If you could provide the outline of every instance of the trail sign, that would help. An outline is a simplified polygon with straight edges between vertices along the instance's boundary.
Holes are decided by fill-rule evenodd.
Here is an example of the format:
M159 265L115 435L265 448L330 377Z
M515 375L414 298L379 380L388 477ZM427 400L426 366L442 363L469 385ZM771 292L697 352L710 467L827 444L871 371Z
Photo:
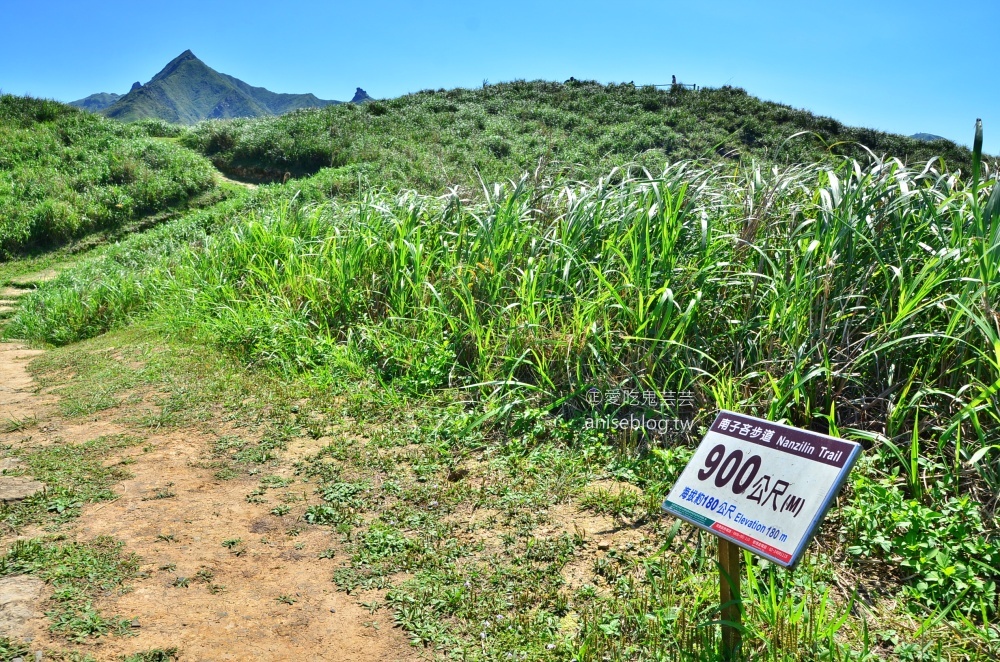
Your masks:
M785 567L794 567L860 453L860 446L856 443L771 422L763 419L721 411L662 505L663 510Z

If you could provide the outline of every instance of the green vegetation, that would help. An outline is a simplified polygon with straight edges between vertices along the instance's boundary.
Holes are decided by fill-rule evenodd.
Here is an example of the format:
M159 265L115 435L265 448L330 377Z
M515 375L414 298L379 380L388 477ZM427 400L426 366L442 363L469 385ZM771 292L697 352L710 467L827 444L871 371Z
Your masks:
M116 494L110 489L113 484L132 476L118 463L106 466L107 457L114 452L140 443L136 438L121 435L112 437L101 437L78 445L58 445L28 453L21 451L12 454L24 461L25 471L8 473L26 473L53 487L14 505L4 504L0 509L0 522L15 531L26 524L52 521L62 522L78 516L83 505L116 498Z
M73 365L77 383L65 392L65 405L80 413L114 406L131 385L156 384L159 410L136 420L151 427L197 421L196 403L218 401L246 428L216 438L209 465L222 477L260 476L246 501L289 522L330 527L343 545L330 579L373 613L385 608L415 644L437 658L492 660L716 660L718 611L714 539L660 516L659 505L718 408L738 410L863 442L866 454L801 567L789 572L747 555L744 650L750 660L995 659L1000 653L1000 540L996 508L1000 365L1000 318L994 312L1000 288L1000 188L995 165L959 150L929 164L935 145L870 133L868 143L906 159L854 159L862 148L844 143L831 150L792 131L816 130L828 143L861 134L732 90L669 91L587 84L514 83L254 120L202 123L180 138L237 175L316 174L305 180L258 188L93 252L23 299L4 334L65 347L35 364L42 375ZM589 430L586 416L640 412L695 420L691 432L665 437ZM590 388L693 393L691 406L591 405L583 397ZM323 448L296 463L294 479L315 488L304 502L280 469L287 444L299 435L325 440ZM613 547L594 540L595 527L610 520L622 535ZM249 549L239 537L218 540L237 557ZM718 159L736 140L742 146L739 160Z
M123 662L172 662L178 658L178 649L172 647L165 649L159 648L136 653L126 656L122 656Z
M533 173L534 179L596 179L616 166L639 161L656 174L671 160L767 155L774 163L813 163L833 153L867 160L866 147L878 155L894 156L919 169L931 158L943 156L948 169L968 171L970 152L947 141L930 144L912 138L844 126L835 120L755 98L739 88L704 89L696 91L572 81L565 84L521 81L473 89L426 91L389 100L301 111L278 117L200 123L182 141L210 158L219 168L234 175L261 180L281 180L286 171L297 177L314 173L321 168L335 168L329 191L357 190L359 177L378 186L415 189L426 194L442 193L456 185L466 194L488 184L519 178L523 172ZM798 132L810 133L788 141Z
M12 660L19 656L23 657L31 654L30 649L25 645L19 642L11 640L6 637L0 637L0 656L5 660L9 659Z
M138 559L133 555L123 553L122 544L104 536L87 543L71 543L60 545L38 540L17 540L0 561L0 576L29 573L36 575L52 585L54 608L46 614L52 622L50 629L54 632L63 633L78 643L113 632L120 634L128 631L132 619L107 618L94 608L92 602L102 592L123 590L127 582L138 574Z
M490 190L483 201L370 192L347 201L316 202L317 190L264 189L242 202L242 217L194 241L180 230L177 248L150 260L149 235L135 238L30 295L8 330L61 329L46 339L87 336L61 311L94 308L80 304L98 290L117 291L141 274L146 301L172 329L210 339L251 367L334 387L359 371L396 392L421 399L457 385L477 401L419 462L409 501L459 504L465 493L421 492L420 473L434 476L457 457L482 450L479 433L513 438L495 451L509 463L525 453L543 453L531 463L538 484L510 495L538 510L577 496L592 510L629 518L653 516L679 465L657 449L616 475L642 489L642 499L581 491L593 475L614 470L600 437L582 428L583 394L590 386L695 392L695 410L658 412L692 416L702 425L722 406L866 441L871 456L852 481L853 498L835 521L845 541L843 552L890 576L903 567L909 605L977 627L996 620L999 546L988 496L1000 486L988 458L996 442L988 422L1000 416L990 392L1000 373L992 350L998 331L980 310L994 295L992 252L983 247L997 214L993 183L976 188L933 170L911 170L891 162L862 166L846 160L841 167L726 168L677 163L653 180L620 174L607 183L550 188L528 182ZM353 535L359 546L350 567L334 577L345 591L387 586L396 572L418 573L388 595L399 623L425 645L446 646L479 634L475 620L494 608L517 614L529 604L458 601L466 612L425 611L468 574L444 575L442 566L470 555L465 546L445 547L453 532L383 503L380 519ZM573 544L525 576L519 564L553 540L533 542L535 521L512 539L508 559L479 581L498 583L544 607L512 633L519 646L553 645L567 653L580 645L626 657L679 635L666 620L655 637L633 623L607 624L600 615L649 603L710 605L705 596L663 593L650 578L677 580L675 561L649 556L635 577L613 567L602 570L610 582L629 575L632 588L610 602L578 603L576 634L562 639L557 622L571 608L558 587ZM368 484L330 474L317 502L304 507L303 520L348 531L363 524L358 514L371 507ZM277 446L221 438L218 453L245 462L273 462ZM781 596L778 605L803 605L830 588L820 563L806 579L819 587ZM824 601L823 646L831 650L836 608ZM147 256L138 270L118 270L130 250ZM447 616L468 626L439 628ZM259 490L251 502L267 503Z
M94 230L112 228L179 203L213 186L213 170L208 163L178 146L152 137L174 133L176 129L154 122L126 126L52 101L4 95L0 97L0 196L0 259L33 247L51 247Z
M193 212L145 233L131 235L120 243L101 246L80 261L76 268L63 272L59 277L59 291L73 290L76 295L50 298L45 305L53 307L44 315L33 315L22 305L23 317L6 332L13 336L43 338L54 344L64 344L101 333L148 309L155 296L172 256L184 247L204 242L207 231L246 206L243 199L238 197L207 209ZM69 324L58 323L53 315L57 309L73 321ZM126 280L130 273L141 277Z

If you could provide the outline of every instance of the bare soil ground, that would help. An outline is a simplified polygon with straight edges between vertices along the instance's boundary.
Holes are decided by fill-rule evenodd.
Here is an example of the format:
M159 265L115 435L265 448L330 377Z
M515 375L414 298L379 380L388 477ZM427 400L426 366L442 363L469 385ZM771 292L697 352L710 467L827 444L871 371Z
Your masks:
M252 183L231 178L219 172L217 176L222 181L237 185L251 190L257 188L257 184Z
M58 268L50 268L42 271L35 272L31 274L17 277L10 279L10 283L19 288L29 288L41 283L47 282L55 279L62 270Z
M107 434L134 433L147 439L142 447L127 447L108 463L132 462L126 468L134 476L116 486L117 500L85 505L81 516L59 530L71 540L87 541L104 534L126 542L126 550L142 557L142 574L124 595L104 595L95 605L104 613L135 619L132 636L105 636L90 644L72 645L48 632L46 619L37 617L45 610L44 598L32 608L19 593L16 611L21 615L8 630L10 634L29 637L33 649L79 649L99 660L121 659L122 655L155 648L178 647L181 660L418 660L418 653L382 611L373 616L350 596L337 592L329 577L344 555L336 556L338 542L329 530L313 527L298 528L246 499L256 482L249 478L226 481L215 478L212 469L203 468L213 438L202 430L132 431L119 421L121 412L109 411L70 421L59 415L58 396L39 390L26 369L27 362L42 352L14 344L0 344L0 421L29 421L31 425L0 434L0 447L25 449L53 444L79 444ZM334 549L334 558L319 558L320 551ZM6 547L12 541L9 535L0 538ZM239 539L239 543L226 548L222 543ZM39 532L21 531L21 537Z

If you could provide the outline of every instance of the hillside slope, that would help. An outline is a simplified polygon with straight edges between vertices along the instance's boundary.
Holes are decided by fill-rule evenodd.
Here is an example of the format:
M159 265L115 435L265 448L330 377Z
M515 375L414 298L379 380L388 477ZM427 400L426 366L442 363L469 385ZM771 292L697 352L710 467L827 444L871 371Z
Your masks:
M4 540L77 516L88 538L109 531L146 559L173 549L161 572L135 574L135 590L98 606L144 624L128 641L225 650L248 660L247 638L205 637L176 614L222 612L253 597L267 618L250 624L276 647L328 635L282 619L336 619L338 646L350 614L336 598L392 623L425 653L482 660L590 660L674 659L691 650L714 662L718 577L714 539L682 527L659 509L701 434L719 409L736 410L859 441L866 452L794 573L747 557L743 619L746 660L1000 660L1000 524L997 517L1000 374L994 307L1000 288L990 247L1000 205L994 165L958 177L923 168L923 160L943 147L846 127L729 89L687 92L585 84L514 83L478 91L435 92L266 119L207 122L185 133L186 141L225 163L321 169L311 178L257 189L96 251L18 300L3 335L62 345L110 331L109 337L62 350L37 364L48 395L62 394L86 423L136 425L102 443L143 444L143 454L101 455L68 474L53 453L102 448L53 435L71 426L22 410L5 427L20 459L33 449L59 489L6 511ZM136 148L156 124L121 125L46 102L6 99L1 145L19 144L11 201L34 195L89 198L170 158L145 145L157 159L139 163ZM110 510L82 506L84 481L126 461L137 482L99 492ZM852 139L901 156L910 168L839 160L830 154L867 155ZM594 422L641 419L674 427L618 430ZM479 186L480 196L433 194L451 184ZM610 171L638 155L649 173ZM506 185L491 182L528 170L534 180ZM292 565L304 578L301 592L285 580ZM239 564L276 569L264 581ZM38 562L46 570L67 558L52 553ZM945 159L963 168L968 155L958 149ZM686 154L712 158L653 166ZM155 539L148 522L174 523ZM328 197L352 182L358 195ZM785 140L806 129L820 137ZM30 168L60 156L48 171ZM65 590L52 600L81 600Z
M51 246L97 229L115 227L146 214L161 211L167 206L182 201L214 185L214 170L204 159L175 144L153 138L163 127L151 122L126 125L52 101L6 95L0 96L0 223L0 259L32 246Z
M908 163L920 163L941 155L949 168L968 170L970 151L947 141L933 143L863 128L848 127L835 120L775 103L762 101L737 88L689 90L600 84L573 80L565 83L519 81L471 89L425 91L393 99L302 111L280 117L202 123L183 139L188 145L211 157L218 167L248 178L279 179L286 172L303 176L324 167L345 167L377 174L379 181L431 192L462 184L478 189L480 175L486 181L501 181L528 172L577 178L607 173L612 167L637 160L655 170L676 159L762 157L778 162L801 163L840 154L867 159L863 145L877 154L895 156Z
M358 87L356 90L355 95L351 98L351 103L363 103L374 99L362 88Z
M238 205L190 216L159 236L138 235L25 298L6 333L61 344L93 335L149 311L160 336L117 335L82 347L62 371L104 355L173 388L153 426L169 425L200 405L222 412L219 400L261 409L226 414L217 426L283 416L263 433L213 438L203 454L218 479L258 475L260 489L232 491L211 507L280 518L326 528L340 566L326 573L338 590L367 605L382 599L397 626L429 652L439 641L478 660L502 660L513 649L525 660L683 660L673 652L713 649L711 620L719 584L714 547L659 512L701 432L719 409L737 410L861 441L867 450L795 574L747 560L745 660L1000 660L998 621L997 429L978 422L1000 420L995 321L981 303L1000 297L1000 286L981 247L991 224L974 222L992 193L969 180L911 168L819 162L764 169L745 160L737 163L681 163L631 180L490 187L479 201L361 188L358 195L329 201L325 176L254 190ZM601 430L595 419L689 421L688 431ZM203 347L210 344L248 368L231 379ZM252 398L233 389L244 383L265 385L280 376L282 387ZM161 356L188 356L194 365L165 378ZM899 373L907 387L935 398L894 394ZM170 345L179 338L197 339L196 352ZM772 614L801 614L794 628ZM601 404L584 397L592 390L609 395ZM294 498L279 497L294 478ZM110 400L128 407L129 391ZM787 654L771 656L775 640ZM876 641L867 632L895 633Z
M318 99L312 94L281 94L250 85L234 77L215 71L195 56L189 49L170 62L146 84L133 89L104 110L106 116L123 121L129 121L147 118L157 118L173 123L191 124L206 119L218 119L275 115L301 108L317 108L340 103L336 101Z

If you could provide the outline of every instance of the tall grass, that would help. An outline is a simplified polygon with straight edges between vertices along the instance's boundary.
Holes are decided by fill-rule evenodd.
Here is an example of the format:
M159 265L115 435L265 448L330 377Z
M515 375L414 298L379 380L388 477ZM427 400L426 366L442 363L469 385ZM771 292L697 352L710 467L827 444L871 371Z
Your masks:
M997 379L981 352L993 348L974 303L982 298L981 261L970 258L974 209L970 194L952 178L887 162L865 169L850 161L838 170L798 167L766 169L756 166L734 175L721 168L678 163L654 178L612 173L613 179L543 190L518 182L486 188L483 201L470 205L454 196L389 195L371 192L358 201L304 205L288 202L255 213L212 239L205 250L191 253L190 269L177 273L178 290L191 293L187 309L212 321L223 339L252 362L272 362L292 370L322 364L322 350L304 354L273 340L273 323L298 326L313 346L350 339L401 374L421 363L403 354L444 351L452 356L447 373L432 387L474 383L487 388L528 389L551 405L593 385L634 385L675 391L697 386L701 401L728 376L738 382L731 404L802 424L881 430L887 439L907 444L915 405L923 401L924 428L945 430L954 417L948 410L971 376L958 365L970 353L981 361L971 377L988 385ZM257 314L267 333L255 337L248 322Z
M386 382L415 395L447 387L464 387L493 409L522 404L571 417L589 407L582 397L590 387L694 392L694 411L663 411L707 421L721 406L861 440L874 450L869 468L889 481L855 482L859 494L885 497L846 511L840 520L854 554L890 559L912 570L910 585L918 601L975 619L996 618L999 557L992 495L1000 486L991 451L999 444L1000 333L993 307L998 292L995 170L981 163L979 182L939 171L934 161L915 169L894 160L844 161L839 165L765 166L749 161L738 167L675 162L655 176L639 170L615 170L598 181L546 186L527 179L484 187L474 202L453 193L441 197L367 190L353 200L316 201L275 193L211 235L171 253L166 268L144 271L143 285L174 324L210 330L212 338L251 365L289 372L319 371L336 362L346 344ZM87 278L68 289L57 284L41 290L12 321L8 332L58 341L81 335L55 330L76 322L53 317L63 296L89 310ZM123 286L131 276L106 272L101 287Z

